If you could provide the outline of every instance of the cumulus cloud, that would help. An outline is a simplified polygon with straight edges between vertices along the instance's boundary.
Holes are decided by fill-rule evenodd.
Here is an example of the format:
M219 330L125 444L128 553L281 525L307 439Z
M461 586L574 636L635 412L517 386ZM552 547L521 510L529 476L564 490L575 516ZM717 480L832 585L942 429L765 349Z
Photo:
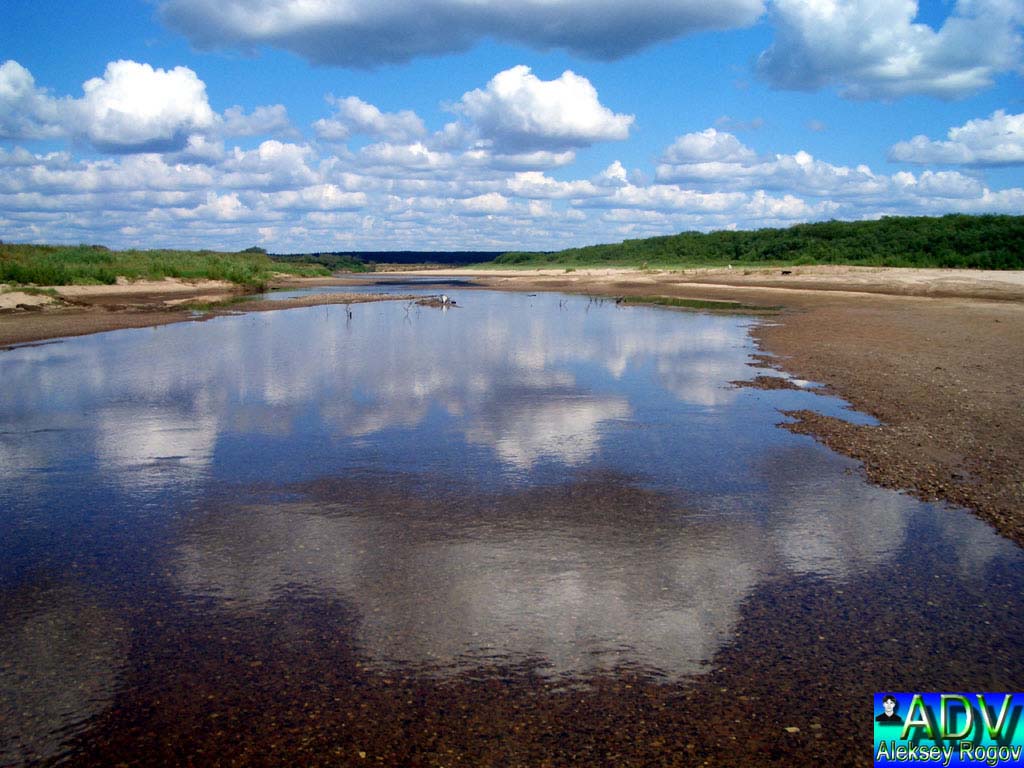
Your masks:
M583 180L579 181L563 182L553 179L538 171L530 171L517 173L507 181L507 188L519 197L530 199L549 199L589 197L601 194L599 188L589 181Z
M164 0L161 5L161 19L202 48L232 47L248 50L267 45L292 51L317 64L365 67L466 50L487 38L531 46L536 49L562 48L590 58L616 59L650 45L700 30L741 28L754 24L764 11L763 0L721 0L712 4L701 0L636 0L628 3L603 0L523 0L514 4L498 0L433 0L429 2L369 3L356 0L277 0L272 3L257 3L252 0Z
M499 73L493 77L484 89L478 89L465 93L456 107L457 111L469 119L482 137L505 147L523 150L584 147L599 141L627 139L635 118L631 115L616 114L600 103L597 92L589 80L568 70L555 80L544 81L533 75L529 67L520 65Z
M166 70L127 60L108 63L103 75L86 81L83 85L83 98L52 98L45 90L37 88L30 72L15 61L7 61L0 69L0 132L5 138L25 139L74 137L86 139L99 149L113 153L173 151L185 148L191 136L209 131L220 121L209 105L204 84L190 68L182 67Z
M455 157L449 153L432 150L420 141L409 144L396 144L382 142L363 147L357 155L356 160L364 169L372 169L400 176L428 174L432 177L451 169L456 163Z
M987 119L976 119L949 130L946 141L932 140L921 134L908 141L898 143L890 149L889 160L921 164L955 164L973 166L1015 165L1024 163L1024 113L1007 115L1003 110L998 110Z
M939 30L915 21L919 7L916 0L774 0L770 14L777 33L772 46L760 55L757 64L758 73L775 87L811 91L835 85L844 96L857 99L892 99L914 94L927 94L946 99L961 98L991 85L995 75L1018 67L1021 56L1020 24L1024 21L1024 4L1019 0L961 0Z
M727 132L721 132L712 127L700 132L686 134L677 138L664 154L664 162L673 164L703 163L708 162L741 163L753 160L756 156L752 150L745 146L733 135Z
M576 156L574 150L556 151L537 150L528 152L510 153L496 153L486 150L473 150L466 153L467 159L474 158L478 160L483 164L498 170L512 170L555 168L565 166L573 162Z
M65 107L61 102L49 96L46 91L37 87L31 72L15 61L9 60L0 65L0 138L27 139L51 138L65 134L62 111Z
M318 184L304 188L264 194L261 200L263 207L275 210L309 210L330 211L357 210L366 206L368 198L364 192L346 192L334 184Z
M297 133L288 116L286 106L279 104L267 106L258 106L250 113L246 114L241 106L234 106L226 110L223 116L223 131L225 135L238 137L247 136L270 135L295 136Z
M191 69L179 66L171 70L165 70L132 61L122 60L109 63L102 77L93 78L83 83L84 97L76 103L84 134L96 147L115 152L148 151L168 151L185 147L190 134L212 129L217 119L207 100L205 85Z
M384 113L377 107L354 96L344 98L328 97L328 101L336 108L336 115L330 118L317 120L314 124L314 129L320 138L331 141L344 141L354 134L362 134L398 142L413 140L426 134L423 122L413 111L405 110L394 113Z
M839 194L850 195L878 194L886 188L886 180L877 176L864 164L853 168L834 165L817 159L803 150L791 155L779 154L761 157L729 133L708 129L702 132L682 135L668 148L656 170L656 180L666 183L693 183L733 189L781 189L819 196Z
M505 213L510 210L510 202L506 197L496 192L492 192L461 200L455 201L456 206L464 213L468 215L489 215Z
M774 226L830 217L856 219L891 214L936 214L952 212L1015 212L1024 208L1024 189L990 189L980 174L928 168L915 173L876 174L866 164L848 168L805 153L757 153L724 127L737 124L723 118L712 128L682 135L665 148L653 173L615 161L588 178L575 176L569 167L588 144L628 137L634 120L603 105L589 80L569 72L546 82L522 66L506 70L454 102L455 121L432 133L410 109L386 112L356 97L329 99L333 113L312 127L323 141L284 140L293 129L284 105L212 111L201 80L187 69L161 70L132 62L113 62L101 77L88 82L80 99L52 96L16 61L0 65L0 132L16 140L67 138L112 150L114 156L81 160L72 151L35 153L11 143L0 149L0 219L6 240L106 242L114 246L245 247L255 241L278 250L445 248L546 249L698 229ZM946 142L918 138L892 151L907 162L938 162L948 159L972 165L1008 164L1020 150L1020 116L997 113L950 130ZM267 136L277 137L242 147L224 143L232 136ZM134 99L137 91L166 87L172 99ZM342 142L356 135L370 136L370 143L350 148Z
M802 151L791 154L758 155L730 137L705 131L680 137L666 152L657 168L656 178L663 190L680 189L679 184L706 189L735 190L744 200L739 219L767 221L806 220L830 216L849 218L870 218L882 215L924 215L954 211L973 212L1014 212L1013 203L1024 190L991 191L977 178L954 171L899 172L892 175L877 174L864 164L852 168L827 162ZM638 187L627 189L628 199L644 201L650 190ZM685 200L678 192L661 192L662 201ZM766 190L783 192L782 197L768 197Z
M625 168L620 161L616 160L596 176L594 180L595 184L602 187L623 187L629 184L629 176Z
M319 176L306 162L312 157L312 150L307 146L267 139L254 150L244 151L236 147L220 166L225 172L222 182L227 186L239 188L282 189L301 187L318 183Z
M658 211L711 212L718 213L736 210L746 201L746 196L741 193L709 192L684 188L674 185L660 185L642 186L628 185L617 189L609 198L600 198L589 204L613 207L630 207Z

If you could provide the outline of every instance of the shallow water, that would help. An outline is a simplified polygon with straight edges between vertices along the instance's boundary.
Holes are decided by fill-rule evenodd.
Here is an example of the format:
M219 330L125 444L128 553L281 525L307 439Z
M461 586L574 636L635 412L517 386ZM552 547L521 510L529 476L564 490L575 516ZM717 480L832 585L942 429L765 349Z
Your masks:
M0 764L68 759L77 764L290 763L294 762L416 764L629 764L715 761L857 762L870 757L870 693L876 690L1020 690L1024 561L1018 548L963 511L927 504L865 483L853 462L777 427L781 410L807 408L870 424L835 399L808 392L739 389L728 384L764 372L750 367L749 318L634 307L576 297L463 290L444 286L459 306L443 311L394 302L300 309L97 335L0 353Z
M470 287L471 281L458 278L442 278L431 276L406 276L389 278L375 275L371 277L349 276L348 285L331 285L314 288L285 289L275 290L260 296L270 300L287 300L314 294L349 293L391 294L414 295L418 294L429 295L438 295L442 293L449 293L454 289Z

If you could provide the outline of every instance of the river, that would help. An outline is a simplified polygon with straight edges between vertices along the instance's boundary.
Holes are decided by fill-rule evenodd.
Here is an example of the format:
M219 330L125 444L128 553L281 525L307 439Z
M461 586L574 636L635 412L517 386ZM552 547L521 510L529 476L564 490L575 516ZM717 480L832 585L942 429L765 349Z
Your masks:
M801 381L802 391L741 389L729 383L758 376L747 328L759 318L623 306L587 297L483 291L441 286L457 303L445 310L393 302L303 308L94 335L0 352L0 764L336 764L435 765L863 763L871 758L871 693L886 690L1012 690L1024 680L1024 556L969 513L869 485L854 462L778 427L788 409L809 408L869 425L872 420Z

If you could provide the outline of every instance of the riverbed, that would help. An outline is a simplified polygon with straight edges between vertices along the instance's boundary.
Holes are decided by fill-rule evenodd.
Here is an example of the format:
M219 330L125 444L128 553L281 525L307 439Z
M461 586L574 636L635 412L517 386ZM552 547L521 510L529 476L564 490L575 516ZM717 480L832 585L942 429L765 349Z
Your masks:
M411 290L449 295L456 304L440 310L404 301L313 307L102 334L6 351L0 358L0 691L0 762L165 765L188 763L440 765L866 763L871 759L871 693L886 690L1016 690L1024 678L1024 559L1019 548L964 511L869 485L853 461L778 427L786 411L811 410L863 425L874 421L801 381L794 389L750 390L730 384L762 374L749 333L757 318L627 306L591 297L473 290L432 284Z

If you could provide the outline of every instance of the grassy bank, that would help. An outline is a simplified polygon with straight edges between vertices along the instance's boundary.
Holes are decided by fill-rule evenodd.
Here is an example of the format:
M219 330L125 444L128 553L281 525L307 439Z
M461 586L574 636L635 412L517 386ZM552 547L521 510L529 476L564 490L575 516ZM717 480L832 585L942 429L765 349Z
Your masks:
M94 245L67 246L0 244L0 282L22 285L69 285L114 284L117 278L158 280L167 278L224 280L249 287L263 287L275 272L301 276L325 276L331 274L327 268L319 265L274 262L265 253L254 250L238 253L208 251L136 250L117 251Z
M676 235L634 240L547 253L511 252L496 258L493 266L637 267L668 267L679 268L733 264L758 266L832 264L875 266L1001 269L1024 269L1024 216L990 215L980 216L950 215L941 217L889 217L876 221L850 222L836 221L797 225L787 229L765 229L753 231L686 232Z

